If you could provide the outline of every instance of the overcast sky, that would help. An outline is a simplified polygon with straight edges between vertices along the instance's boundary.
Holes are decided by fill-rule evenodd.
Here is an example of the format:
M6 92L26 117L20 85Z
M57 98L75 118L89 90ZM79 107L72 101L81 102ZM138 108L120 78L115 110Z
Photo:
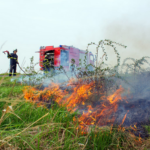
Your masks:
M2 51L7 50L12 51L17 48L18 50L18 59L21 65L23 60L25 57L26 62L24 66L25 68L29 64L31 56L34 56L35 62L39 62L39 54L34 51L38 51L40 46L50 46L52 45L56 47L60 45L72 45L85 51L88 43L93 42L98 43L100 40L109 39L113 41L121 43L128 47L125 49L118 46L117 48L121 56L121 60L127 57L133 57L138 59L144 56L150 56L150 0L4 0L0 0L0 47L6 40L6 42L0 51L0 73L8 71L9 65L9 61ZM115 56L111 48L105 48L108 53L108 63L112 64L116 63ZM89 50L95 53L95 47L91 47ZM17 72L21 69L17 68ZM100 56L102 53L100 50ZM37 65L37 70L39 67Z

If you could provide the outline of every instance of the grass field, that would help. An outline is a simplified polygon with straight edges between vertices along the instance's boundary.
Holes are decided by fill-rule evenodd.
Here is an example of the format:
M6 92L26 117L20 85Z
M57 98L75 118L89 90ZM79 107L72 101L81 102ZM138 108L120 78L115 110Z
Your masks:
M129 150L136 149L143 150L150 149L150 139L144 140L129 134L128 132L124 132L115 128L111 129L110 127L96 128L93 127L89 133L83 135L77 128L78 124L73 123L73 117L79 114L75 113L69 113L66 109L55 104L49 109L42 107L37 107L36 104L32 104L28 102L24 99L22 90L25 85L20 84L15 82L10 82L11 77L0 77L0 149L5 150L11 149L36 150L55 150L59 149L68 150L83 150L81 149L90 150L114 150L112 149L124 150L128 149ZM150 131L150 129L147 125L146 129Z

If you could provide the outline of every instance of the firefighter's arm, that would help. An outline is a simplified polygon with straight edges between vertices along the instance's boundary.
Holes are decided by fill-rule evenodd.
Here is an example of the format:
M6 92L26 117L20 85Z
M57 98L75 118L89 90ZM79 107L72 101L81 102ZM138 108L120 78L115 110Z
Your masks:
M11 58L11 54L7 53L7 58Z
M9 53L7 57L11 59L13 59L15 58L11 56L11 53L10 55Z
M17 64L19 64L18 61L18 55L16 59L15 57L13 58L12 56L12 59L15 59Z

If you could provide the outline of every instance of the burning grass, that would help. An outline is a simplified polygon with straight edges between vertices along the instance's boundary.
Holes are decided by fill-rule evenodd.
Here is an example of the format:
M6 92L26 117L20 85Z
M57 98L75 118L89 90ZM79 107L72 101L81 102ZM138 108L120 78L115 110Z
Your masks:
M74 124L79 124L77 128L81 133L82 134L86 134L89 132L89 128L95 126L106 126L114 124L119 124L119 128L123 130L124 131L129 131L131 130L126 130L126 128L120 128L121 125L128 126L135 125L137 120L133 120L131 119L138 116L134 114L132 118L127 118L128 114L130 113L130 109L129 108L130 102L128 102L132 96L133 95L129 95L128 99L126 96L122 96L123 93L130 93L129 90L125 90L122 86L114 91L114 87L112 91L113 94L112 94L108 96L107 97L105 93L99 91L103 91L103 89L98 91L97 88L96 82L93 81L87 84L80 81L80 80L75 82L74 84L72 79L67 86L71 86L69 90L68 91L64 90L61 89L57 84L53 84L43 90L34 89L31 87L25 88L24 91L25 96L26 100L30 100L32 102L37 102L38 104L39 105L44 104L45 100L47 100L47 102L52 103L52 101L55 101L58 105L62 107L66 107L69 112L74 112L79 111L77 112L81 113L73 118ZM133 133L137 136L148 137L148 132L147 134L143 127L142 129L138 123L138 127L142 132L137 133L137 131L135 134L135 130L129 133ZM126 107L123 112L119 113L121 108L122 107ZM150 116L150 114L147 114L147 121ZM99 87L103 88L102 86Z
M77 84L77 86L73 86L71 87L72 93L65 91L61 90L58 85L54 84L53 83L50 87L46 88L42 91L37 90L31 87L25 87L24 91L25 97L26 100L30 100L33 102L37 102L41 101L41 103L40 104L46 100L50 102L53 100L59 104L61 106L65 106L69 112L73 112L77 110L78 109L82 115L78 120L83 123L80 124L90 125L94 125L93 124L101 126L103 125L107 125L109 121L109 123L113 123L115 118L109 119L113 112L116 112L118 105L117 107L117 102L123 99L122 98L120 94L125 90L121 86L115 93L107 97L103 94L102 93L100 99L96 99L99 104L97 106L93 108L94 104L90 104L90 101L95 101L95 98L99 98L94 96L96 95L97 97L97 91L94 91L95 85L94 81L89 84ZM94 98L94 100L91 99ZM88 105L86 104L89 103Z

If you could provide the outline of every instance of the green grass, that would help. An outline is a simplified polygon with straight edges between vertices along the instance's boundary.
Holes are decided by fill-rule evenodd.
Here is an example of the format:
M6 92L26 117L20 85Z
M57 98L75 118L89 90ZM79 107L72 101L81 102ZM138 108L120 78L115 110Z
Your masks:
M150 126L146 126L148 125L144 126L150 135Z
M110 129L92 128L88 134L83 135L77 130L78 124L73 122L73 117L75 117L79 114L75 113L70 113L63 107L59 107L56 103L49 109L42 107L38 107L34 104L27 102L22 98L17 98L22 95L22 88L25 86L18 83L10 82L10 77L5 77L3 82L0 87L0 116L1 120L0 127L0 145L1 149L5 149L9 147L27 150L33 149L38 150L55 149L72 150L82 149L89 150L126 149L134 149L142 147L137 145L135 145L134 141L129 134L121 131L118 132L117 129L113 129L110 133ZM13 107L13 114L7 113L3 116L2 110L12 105ZM2 78L0 76L0 81ZM10 96L10 91L12 93Z
M0 76L5 75L9 75L9 73L0 73ZM21 73L16 73L16 75L21 75Z
M0 87L0 98L4 98L8 97L11 91L12 91L12 96L16 97L22 93L22 89L24 85L20 85L19 83L12 82L10 81L10 77L5 77L4 81L3 82ZM0 77L0 80L2 80L2 77ZM11 87L15 86L14 87L14 88Z
M76 127L73 122L73 117L77 114L71 114L67 112L65 108L59 108L56 104L52 109L48 110L44 108L40 107L37 108L36 106L29 103L23 103L25 104L19 103L20 107L19 108L15 110L15 115L16 114L23 120L21 120L14 115L10 114L12 115L7 114L5 117L6 117L2 123L0 129L0 136L4 139L9 136L13 136L12 140L10 140L10 143L15 143L20 147L23 149L31 148L32 149L43 149L47 147L41 145L48 145L46 146L49 148L53 147L55 149L73 149L73 150L82 148L85 143L86 143L85 148L88 149L104 149L109 147L113 148L117 148L118 143L117 142L117 136L113 138L112 138L115 134L117 132L113 131L110 135L110 131L100 131L95 133L94 131L92 132L88 135L82 135L77 133L76 129L77 125ZM42 119L37 122L36 121L40 118L46 114L47 113L48 113L48 115ZM21 131L25 129L29 126L31 127L29 128L24 132ZM21 134L17 135L18 136L13 137L16 134L20 133L18 132L22 132ZM30 126L32 123L35 123L31 126ZM124 134L124 138L126 138L125 136ZM112 143L112 139L114 140ZM118 144L121 145L121 143Z

